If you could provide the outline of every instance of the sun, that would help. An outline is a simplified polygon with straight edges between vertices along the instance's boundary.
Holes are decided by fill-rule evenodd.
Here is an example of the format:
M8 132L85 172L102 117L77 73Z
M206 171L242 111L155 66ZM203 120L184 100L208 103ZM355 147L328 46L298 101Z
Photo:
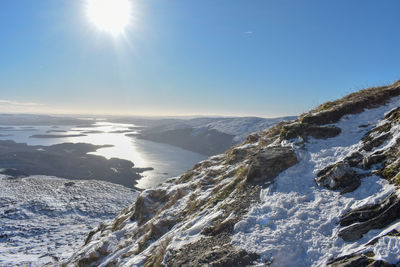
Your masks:
M87 0L86 14L89 19L98 29L102 31L110 34L114 36L122 34L130 23L131 19L132 8L131 4L129 0Z

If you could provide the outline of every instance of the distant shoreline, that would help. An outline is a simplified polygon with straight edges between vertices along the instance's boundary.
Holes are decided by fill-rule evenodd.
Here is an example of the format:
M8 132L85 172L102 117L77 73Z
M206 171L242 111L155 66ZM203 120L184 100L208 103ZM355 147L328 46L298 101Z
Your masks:
M1 173L7 174L13 177L13 173L17 176L43 175L76 180L85 180L90 179L106 181L136 189L137 180L142 178L141 173L154 169L152 167L142 168L136 168L133 162L118 158L114 158L108 159L103 156L88 154L90 152L94 152L101 148L110 147L110 145L96 145L85 143L64 143L48 146L32 146L25 143L17 143L11 140L0 140L0 145L2 149L0 152L0 168L4 169Z
M64 138L75 137L79 137L88 136L85 134L73 134L61 135L45 134L38 134L36 135L32 135L28 138Z

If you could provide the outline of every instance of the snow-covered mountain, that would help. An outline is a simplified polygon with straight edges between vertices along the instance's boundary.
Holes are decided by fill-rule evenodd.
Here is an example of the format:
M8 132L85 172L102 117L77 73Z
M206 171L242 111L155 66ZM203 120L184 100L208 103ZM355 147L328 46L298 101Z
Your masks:
M145 128L141 132L138 137L149 140L159 142L171 144L189 150L210 156L224 152L230 147L244 141L249 134L268 128L280 121L285 120L290 121L297 117L290 117L270 118L248 117L204 117L189 119L173 120L175 121L166 120L164 124L160 120L160 124Z
M72 252L83 245L88 232L104 220L112 219L116 214L135 200L139 193L123 186L101 181L87 180L69 180L43 176L34 176L23 178L16 178L0 175L0 266L42 266L46 264L54 265L60 261L65 260L71 256Z
M180 177L172 179L158 187L144 191L138 197L134 204L128 207L112 220L101 224L87 236L86 244L74 253L65 263L69 266L242 266L250 265L267 266L399 266L400 262L400 162L398 157L400 153L400 81L390 86L367 89L347 96L337 101L326 103L303 115L293 122L283 122L265 131L250 135L244 143L230 149L226 153L208 158Z

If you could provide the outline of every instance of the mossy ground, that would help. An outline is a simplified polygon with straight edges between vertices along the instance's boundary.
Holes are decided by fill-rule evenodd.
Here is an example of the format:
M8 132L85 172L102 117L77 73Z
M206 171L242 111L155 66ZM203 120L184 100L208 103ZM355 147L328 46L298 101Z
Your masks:
M245 182L245 178L248 171L248 167L242 166L236 170L236 174L234 179L220 190L219 190L214 193L216 193L215 195L210 201L211 206L215 206L218 202L225 200L235 189L239 189L239 190L243 188Z

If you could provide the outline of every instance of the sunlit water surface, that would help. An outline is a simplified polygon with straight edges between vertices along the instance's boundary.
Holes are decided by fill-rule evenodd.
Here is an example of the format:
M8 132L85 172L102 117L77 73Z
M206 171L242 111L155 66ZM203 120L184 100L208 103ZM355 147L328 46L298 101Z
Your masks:
M142 173L143 178L137 181L137 187L142 188L148 188L156 185L171 177L177 176L183 173L189 169L196 163L206 158L206 156L166 144L158 143L127 136L125 134L133 134L140 131L140 127L130 124L124 124L105 122L98 122L90 127L56 126L14 126L13 129L0 129L0 140L13 140L19 143L26 143L30 145L53 145L67 142L76 143L90 143L96 145L112 145L112 147L101 148L91 154L103 156L109 159L114 157L132 161L136 167L142 168L151 167L155 169ZM83 134L87 136L55 138L32 138L31 135L76 135Z

